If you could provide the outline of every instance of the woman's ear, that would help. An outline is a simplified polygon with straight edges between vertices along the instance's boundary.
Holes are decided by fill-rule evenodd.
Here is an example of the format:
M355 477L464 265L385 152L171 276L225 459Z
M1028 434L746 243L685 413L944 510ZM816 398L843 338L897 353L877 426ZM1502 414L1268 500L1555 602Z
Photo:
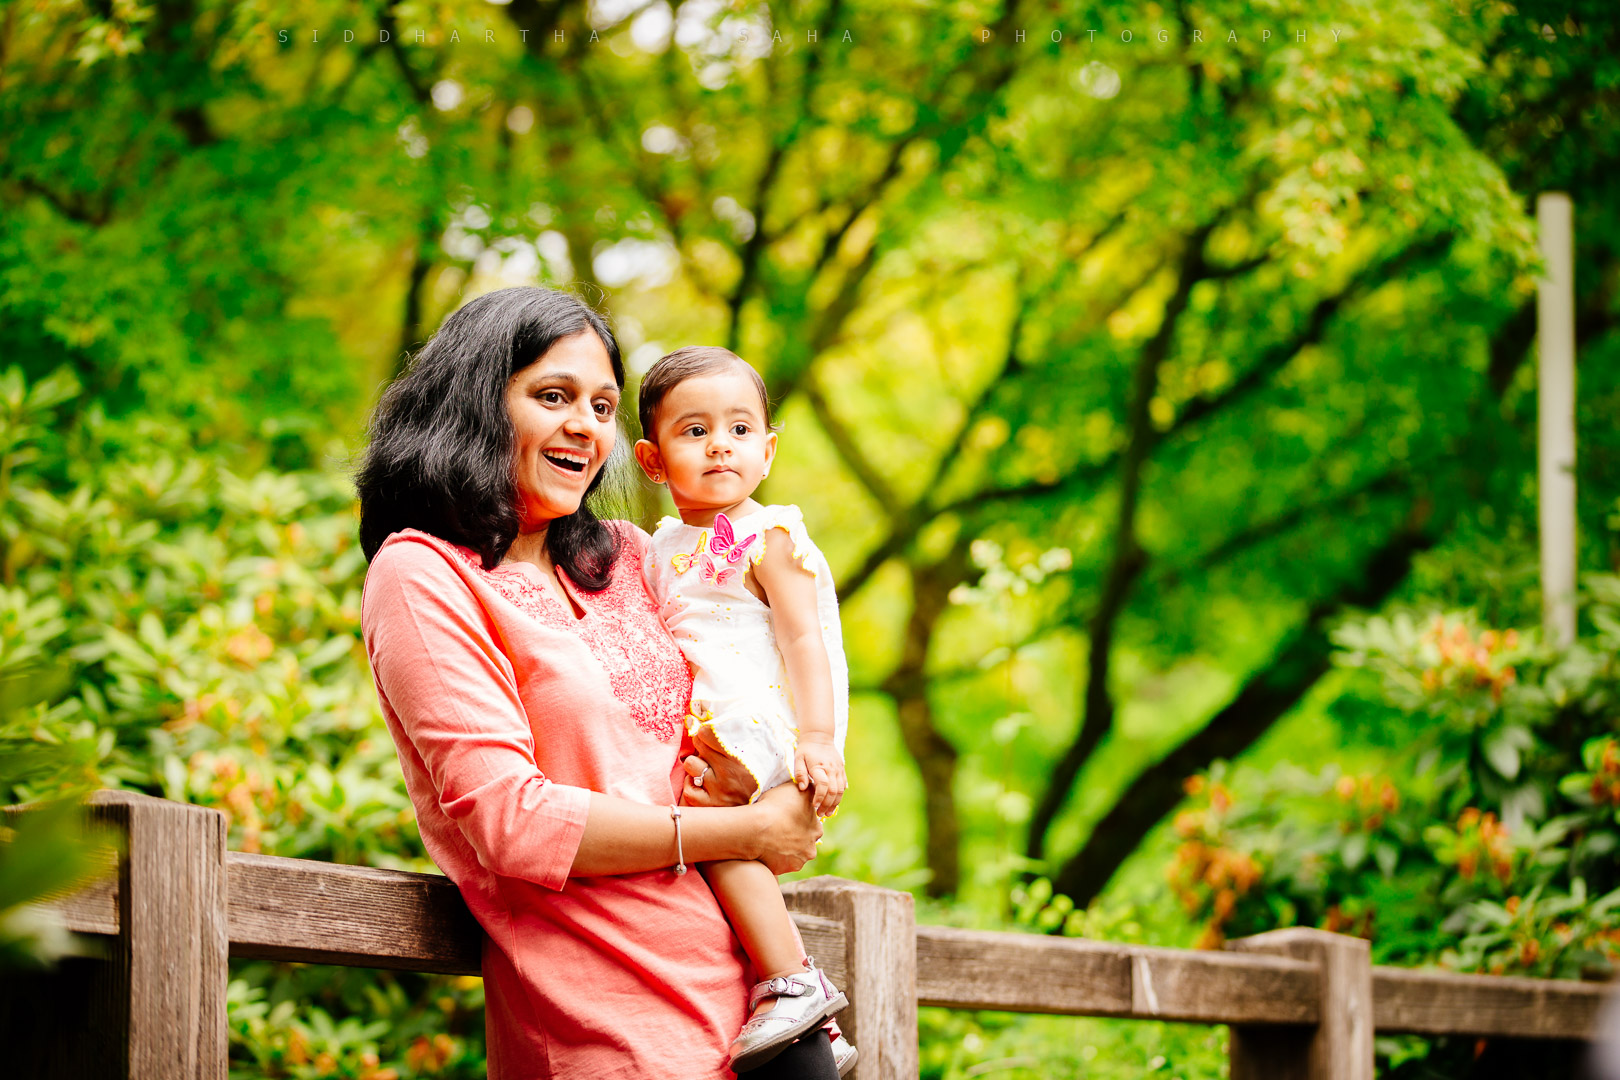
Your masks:
M634 456L646 475L655 483L663 483L665 479L665 470L661 453L657 445L645 439L636 442L633 448Z

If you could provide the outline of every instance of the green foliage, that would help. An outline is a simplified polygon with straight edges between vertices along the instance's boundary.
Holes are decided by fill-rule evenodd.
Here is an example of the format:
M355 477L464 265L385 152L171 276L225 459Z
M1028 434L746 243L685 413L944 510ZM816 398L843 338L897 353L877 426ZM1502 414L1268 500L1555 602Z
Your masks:
M232 849L359 864L429 870L358 638L359 592L364 570L346 481L334 475L265 471L237 476L219 456L186 454L142 420L52 423L53 412L75 393L70 381L59 377L29 387L14 368L0 380L12 404L1 520L10 524L0 644L6 709L0 735L5 801L57 799L49 812L27 816L0 856L0 949L47 958L66 944L42 939L25 903L83 876L92 867L93 848L69 842L75 796L97 786L122 787L217 808L227 815ZM233 1066L245 1075L390 1080L390 1075L478 1076L482 1071L482 1001L479 980L390 975L255 963L239 968L230 996Z
M1373 617L1343 625L1337 635L1341 663L1373 676L1362 689L1406 751L1387 775L1312 774L1288 765L1263 776L1215 772L1188 782L1196 801L1175 822L1182 841L1169 877L1191 915L1207 920L1209 942L1294 923L1357 933L1370 938L1381 962L1560 978L1610 971L1620 954L1620 882L1614 864L1620 765L1615 706L1620 685L1615 618L1618 578L1594 577L1585 614L1600 631L1563 650L1542 645L1536 632L1483 630L1467 615Z
M1614 828L1605 686L1615 600L1594 598L1584 653L1550 655L1527 633L1475 664L1416 619L1347 626L1343 667L1297 710L1346 735L1355 769L1323 770L1339 746L1262 778L1240 766L1206 778L1177 879L1194 911L1167 909L1160 867L1077 911L1022 876L1054 871L1145 770L1201 731L1282 642L1367 578L1392 535L1435 545L1401 580L1413 610L1470 611L1469 641L1535 619L1534 396L1521 329L1536 281L1528 197L1567 189L1578 206L1582 571L1620 563L1603 525L1620 493L1620 371L1614 339L1614 13L1599 2L1460 5L1425 0L1339 5L1330 15L1297 0L1031 4L561 4L58 1L0 13L0 421L0 784L11 799L68 798L105 783L221 807L235 848L426 869L355 635L362 566L339 462L351 454L374 393L447 311L484 289L528 281L572 286L611 309L633 376L666 347L730 342L765 370L786 424L767 499L801 502L839 577L856 683L851 792L814 870L957 895L926 909L935 920L1173 943L1295 921L1371 930L1382 956L1517 970L1574 971L1611 915L1558 909L1613 891L1602 865ZM477 990L448 980L246 964L232 993L233 1061L253 1075L476 1074L481 1053ZM1219 1033L1109 1024L930 1015L930 1074L1217 1072ZM1027 857L1025 831L1077 726L1092 641L1107 641L1111 727L1060 802L1043 861ZM1132 440L1149 444L1123 521ZM939 874L938 850L961 850L960 881ZM940 846L941 805L960 827Z

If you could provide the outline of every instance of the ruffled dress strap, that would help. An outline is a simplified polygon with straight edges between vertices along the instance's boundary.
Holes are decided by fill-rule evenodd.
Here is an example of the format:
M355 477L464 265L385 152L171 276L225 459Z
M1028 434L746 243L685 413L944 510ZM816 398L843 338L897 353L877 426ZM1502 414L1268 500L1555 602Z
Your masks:
M792 556L802 567L813 575L819 576L812 555L818 551L808 534L801 509L794 504L767 506L750 517L748 521L749 529L758 529L761 540L750 553L750 564L757 565L763 560L769 539L769 532L774 529L781 529L787 532L793 545Z

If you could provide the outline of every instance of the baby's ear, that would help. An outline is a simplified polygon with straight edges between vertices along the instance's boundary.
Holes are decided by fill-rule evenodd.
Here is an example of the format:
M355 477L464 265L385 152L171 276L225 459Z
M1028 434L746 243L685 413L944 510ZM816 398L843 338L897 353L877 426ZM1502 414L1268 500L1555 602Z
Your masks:
M636 442L633 448L634 456L648 478L657 483L662 483L665 478L662 457L657 445L645 439Z

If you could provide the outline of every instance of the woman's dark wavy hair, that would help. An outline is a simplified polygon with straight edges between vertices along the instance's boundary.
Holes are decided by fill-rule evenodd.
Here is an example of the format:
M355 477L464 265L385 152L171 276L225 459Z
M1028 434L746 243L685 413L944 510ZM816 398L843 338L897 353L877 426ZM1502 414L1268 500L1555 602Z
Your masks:
M607 350L616 381L622 390L626 378L617 343L602 317L577 297L538 287L512 287L484 294L449 316L401 377L385 391L371 419L368 445L355 480L361 508L360 541L368 562L390 534L411 527L477 551L486 570L495 568L520 532L514 474L516 434L504 400L510 376L538 360L556 341L591 329ZM610 584L618 549L616 534L583 502L575 513L552 521L546 533L551 560L582 588L597 592ZM605 467L591 480L586 498L603 482Z

